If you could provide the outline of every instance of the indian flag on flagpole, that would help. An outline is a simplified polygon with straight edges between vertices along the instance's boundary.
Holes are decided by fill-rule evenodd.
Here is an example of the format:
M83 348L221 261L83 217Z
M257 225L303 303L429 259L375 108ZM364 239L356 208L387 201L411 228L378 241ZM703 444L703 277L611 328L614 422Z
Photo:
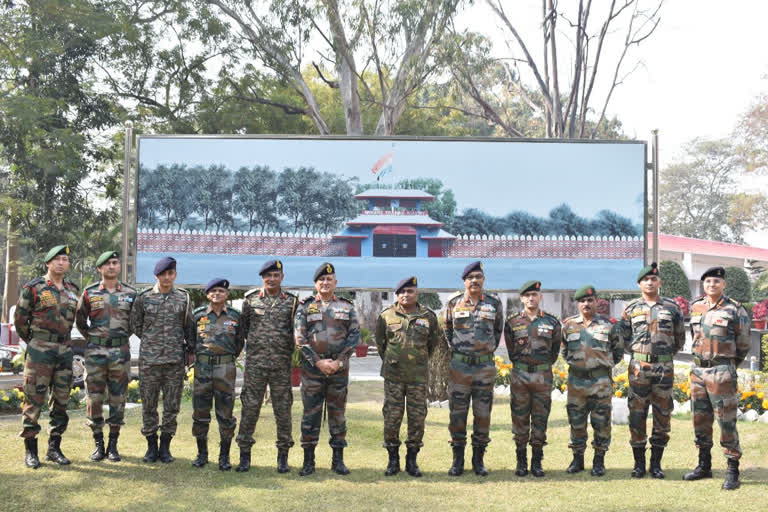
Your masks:
M392 163L393 155L392 151L390 151L377 161L371 169L371 173L376 176L377 181L384 176L392 171Z

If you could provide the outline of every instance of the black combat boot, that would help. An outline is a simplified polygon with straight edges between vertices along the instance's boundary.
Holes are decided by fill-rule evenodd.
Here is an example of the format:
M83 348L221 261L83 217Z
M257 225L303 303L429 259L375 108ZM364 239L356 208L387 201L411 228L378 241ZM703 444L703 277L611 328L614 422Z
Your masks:
M311 474L315 472L315 445L309 446L304 446L304 457L302 469L299 472L299 476L306 476Z
M387 447L388 455L388 463L385 472L385 476L392 476L400 472L400 468L399 447Z
M532 446L531 469L531 474L536 477L541 477L545 476L542 466L543 454L543 446Z
M158 457L161 462L166 463L170 463L174 461L174 459L170 451L170 446L172 438L172 435L167 433L162 433L160 437L160 441L158 451Z
M344 447L334 447L333 450L331 465L331 470L335 472L340 475L347 475L351 472L344 463L343 456Z
M645 462L646 462L645 455L645 447L633 447L634 466L630 476L633 478L642 478L646 475ZM651 458L651 469L653 466L653 458Z
M584 452L573 452L573 458L570 464L566 470L570 474L574 474L584 470Z
M407 448L405 469L408 474L414 477L421 477L422 473L419 468L417 462L417 456L419 452L419 448L413 447L409 447Z
M710 449L699 448L699 460L698 464L691 472L687 473L682 478L687 481L692 481L707 478L712 478L711 463L711 456Z
M104 439L103 432L94 432L93 435L95 445L95 449L90 458L93 461L100 461L104 459L106 455L105 452Z
M277 469L276 467L278 473L287 473L291 470L288 465L288 448L279 448L277 455Z
M121 461L121 458L117 448L118 444L119 434L119 430L114 432L110 432L108 439L107 452L107 457L109 461L113 462L117 462Z
M38 454L38 441L36 437L34 438L27 438L24 440L25 448L25 464L27 468L37 469L40 465Z
M483 460L486 447L484 446L473 446L472 466L475 474L481 476L487 476L488 472L484 465L484 461Z
M208 453L207 438L199 437L195 439L196 441L198 452L196 457L192 463L193 466L200 468L204 467L208 461Z
M240 460L238 465L235 469L236 472L248 472L250 468L251 464L251 454L250 450L245 450L241 448L240 451Z
M658 479L663 479L665 475L661 467L661 461L664 451L664 447L651 446L651 454L649 471L651 476Z
M605 456L604 452L595 452L593 459L592 469L590 475L600 477L605 475L604 456Z
M220 442L219 465L219 469L222 471L230 471L232 467L230 461L230 456L231 438L229 439L221 439Z
M146 436L147 444L148 448L142 460L146 463L155 463L158 459L158 436L155 434L151 434L153 435Z
M516 452L517 463L515 473L517 476L522 477L527 476L528 472L527 457L527 449L526 445L518 445Z
M449 470L448 474L451 476L459 476L463 474L464 468L464 454L465 446L453 446L453 458L452 465Z
M722 486L722 490L735 490L740 487L739 472L739 460L733 459L728 459L727 462L726 478Z
M54 462L60 465L70 465L70 460L64 456L62 452L60 447L61 441L61 436L57 436L49 438L49 447L46 455L46 459Z

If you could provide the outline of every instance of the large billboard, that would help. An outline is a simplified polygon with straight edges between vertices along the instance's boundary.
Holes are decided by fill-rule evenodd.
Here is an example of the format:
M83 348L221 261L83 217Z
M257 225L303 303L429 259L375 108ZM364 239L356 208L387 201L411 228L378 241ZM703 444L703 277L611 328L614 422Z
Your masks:
M154 261L167 254L178 259L178 284L199 285L216 276L228 278L235 287L259 285L258 268L268 259L284 260L286 287L311 287L314 269L325 260L335 263L340 287L390 289L402 276L417 275L423 288L450 290L461 286L460 271L471 261L483 259L488 289L513 290L528 279L539 279L546 290L572 290L588 282L603 290L634 289L634 277L644 262L646 145L642 142L608 142L480 139L394 138L383 139L282 137L139 136L136 282L152 284Z

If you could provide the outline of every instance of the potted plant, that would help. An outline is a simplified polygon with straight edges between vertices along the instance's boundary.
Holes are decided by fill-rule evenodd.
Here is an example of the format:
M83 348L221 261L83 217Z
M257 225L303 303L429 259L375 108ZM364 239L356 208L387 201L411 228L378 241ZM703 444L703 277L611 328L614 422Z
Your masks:
M753 324L755 328L761 330L766 328L766 317L768 317L768 298L756 304L755 305L752 310L752 314Z
M291 383L292 387L296 387L300 386L301 382L301 368L300 349L296 345L292 354L291 363Z
M355 348L356 357L366 357L368 353L368 343L372 336L371 331L365 328L361 328L360 339L359 344Z

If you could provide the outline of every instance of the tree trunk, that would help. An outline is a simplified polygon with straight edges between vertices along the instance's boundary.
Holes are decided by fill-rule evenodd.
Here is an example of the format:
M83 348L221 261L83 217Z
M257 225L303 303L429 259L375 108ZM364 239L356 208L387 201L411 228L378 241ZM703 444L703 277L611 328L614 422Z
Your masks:
M18 241L18 234L17 227L13 220L13 214L10 212L7 227L6 263L5 272L5 283L3 296L2 315L2 323L13 322L9 315L9 311L10 307L16 304L18 300L19 283L18 280L18 270L19 252L17 243Z

